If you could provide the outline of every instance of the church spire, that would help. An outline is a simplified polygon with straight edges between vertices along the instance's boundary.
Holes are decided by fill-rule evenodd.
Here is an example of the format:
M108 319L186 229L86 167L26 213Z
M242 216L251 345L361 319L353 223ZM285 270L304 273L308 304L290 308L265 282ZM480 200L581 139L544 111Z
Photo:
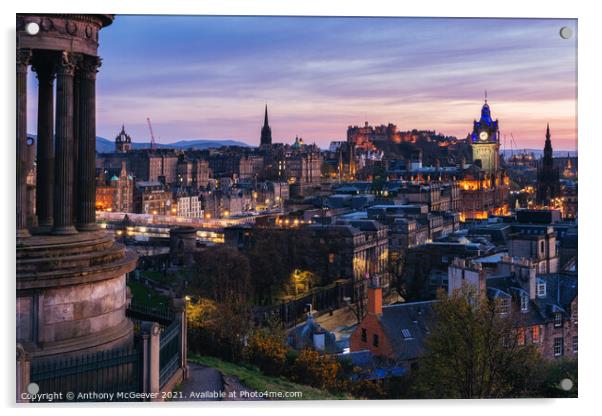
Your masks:
M268 112L267 103L265 106L265 112L264 123L264 127L269 127L268 118Z
M269 127L268 118L268 112L267 105L266 103L265 109L264 120L264 124L261 130L260 145L261 146L271 146L272 142L271 132L271 128Z

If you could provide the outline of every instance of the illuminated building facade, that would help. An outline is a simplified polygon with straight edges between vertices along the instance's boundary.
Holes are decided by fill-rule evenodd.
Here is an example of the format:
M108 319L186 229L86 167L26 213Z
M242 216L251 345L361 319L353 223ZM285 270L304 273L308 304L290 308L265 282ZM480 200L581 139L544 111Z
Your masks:
M118 173L108 169L101 169L97 177L96 194L96 209L101 211L124 212L131 212L133 208L133 197L134 181L131 175L128 174L125 167L126 162L122 160L122 167Z

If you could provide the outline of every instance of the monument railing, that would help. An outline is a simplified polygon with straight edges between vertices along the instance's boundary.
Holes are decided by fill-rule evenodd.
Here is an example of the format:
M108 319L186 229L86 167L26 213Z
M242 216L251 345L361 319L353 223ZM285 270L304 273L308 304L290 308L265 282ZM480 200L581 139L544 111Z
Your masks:
M162 400L161 392L170 390L187 377L187 337L185 303L179 299L174 299L172 308L154 308L132 303L126 311L126 315L134 324L134 341L132 347L107 350L64 357L32 359L24 352L22 347L18 348L17 369L17 378L20 382L17 391L17 401L29 401L24 397L31 383L36 383L38 393L54 394L54 401L122 401L138 400L130 393L152 393L156 394L149 400Z

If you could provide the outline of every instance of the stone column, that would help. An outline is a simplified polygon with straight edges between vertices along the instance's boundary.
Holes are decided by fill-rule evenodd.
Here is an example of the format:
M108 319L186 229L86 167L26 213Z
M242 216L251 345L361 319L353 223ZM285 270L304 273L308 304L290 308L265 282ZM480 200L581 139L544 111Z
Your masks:
M55 75L55 66L51 59L47 57L39 60L39 62L34 62L33 69L37 74L39 87L38 104L37 136L36 199L36 212L38 220L38 226L44 228L53 226L53 188L54 166L54 119L53 86Z
M62 52L57 68L56 126L55 161L54 204L54 215L53 234L73 234L78 232L73 225L73 187L74 183L73 124L73 81L75 68L72 56L66 52Z
M95 214L95 181L96 149L95 145L96 137L95 114L95 86L96 74L100 65L99 57L86 56L80 64L79 79L80 79L78 115L79 121L78 134L78 163L76 187L78 196L76 209L77 229L81 231L92 231L97 229Z
M16 129L17 150L16 179L16 187L17 191L16 200L16 218L17 238L24 237L31 235L27 229L27 187L26 183L27 169L27 152L26 148L27 134L27 72L32 54L31 50L27 49L17 49L16 60L16 108L17 112Z
M155 322L144 322L141 327L143 355L142 360L143 392L158 394L160 389L160 326ZM161 400L159 396L158 400Z
M72 55L75 68L73 83L73 151L73 164L74 180L72 201L73 205L72 210L73 223L77 225L77 213L79 202L78 176L79 172L78 157L79 159L79 150L80 136L79 132L80 98L80 73L79 68L82 61L82 55Z
M27 387L30 383L30 378L31 364L30 357L21 344L17 344L16 351L16 403L25 403L30 402L23 395L28 393Z

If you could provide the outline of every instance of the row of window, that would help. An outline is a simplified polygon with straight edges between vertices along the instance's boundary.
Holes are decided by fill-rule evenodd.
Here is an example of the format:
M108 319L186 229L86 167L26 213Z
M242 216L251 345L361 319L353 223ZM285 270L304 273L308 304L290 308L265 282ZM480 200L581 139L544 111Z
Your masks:
M540 342L540 330L539 326L535 325L537 326L532 326L530 329L530 333L531 341L534 345ZM522 346L523 345L525 345L526 341L526 329L524 328L519 328L518 333L518 344Z

